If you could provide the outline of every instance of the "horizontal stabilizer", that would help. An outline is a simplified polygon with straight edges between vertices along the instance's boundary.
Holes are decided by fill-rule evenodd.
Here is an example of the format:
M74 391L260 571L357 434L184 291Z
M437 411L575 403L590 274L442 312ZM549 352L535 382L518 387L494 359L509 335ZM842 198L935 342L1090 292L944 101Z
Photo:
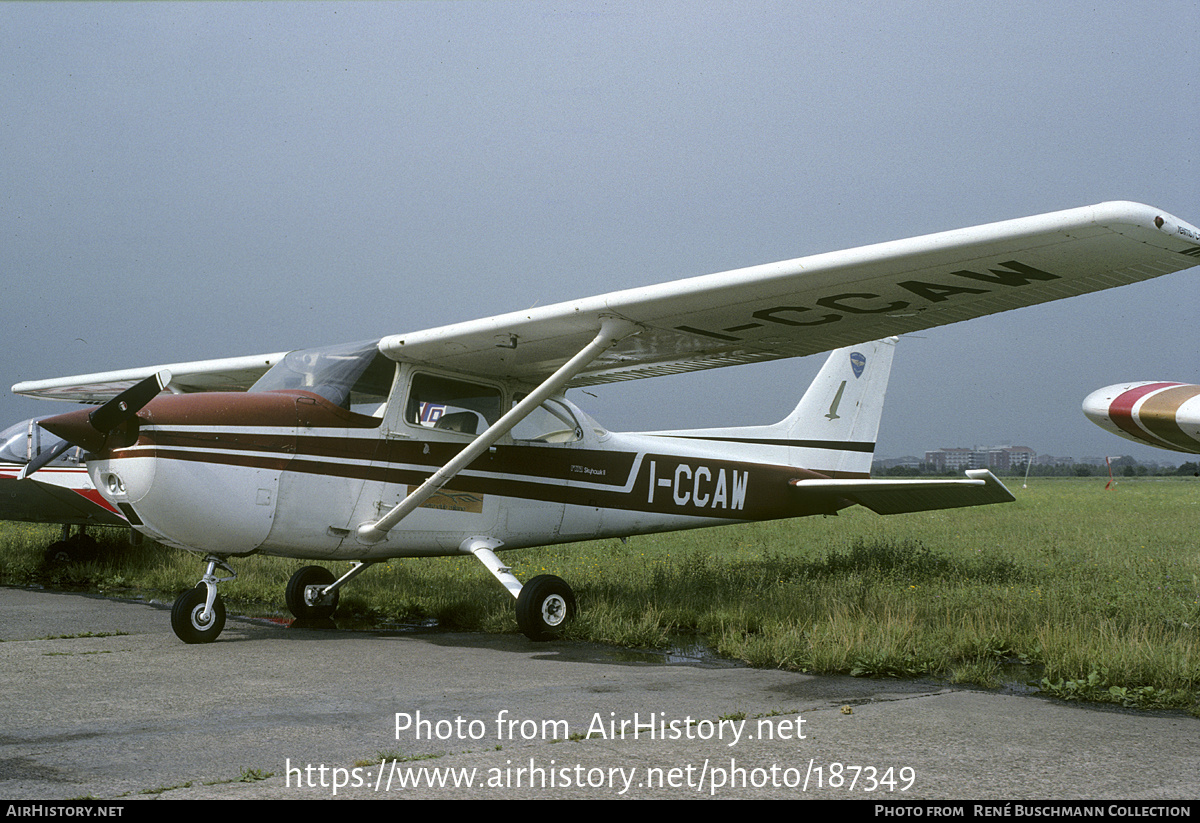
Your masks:
M1009 490L987 469L966 471L968 479L929 480L879 479L799 479L791 481L794 486L807 494L826 494L852 501L883 515L1011 502L1016 500Z

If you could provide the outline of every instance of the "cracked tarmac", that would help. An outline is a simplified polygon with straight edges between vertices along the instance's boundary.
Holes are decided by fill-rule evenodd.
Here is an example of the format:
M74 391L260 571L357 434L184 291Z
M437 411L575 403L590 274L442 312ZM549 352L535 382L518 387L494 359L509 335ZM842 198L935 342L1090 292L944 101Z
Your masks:
M7 710L0 724L0 796L11 799L331 798L345 799L418 798L837 798L879 801L925 799L1195 799L1200 792L1200 720L1178 713L1133 713L913 681L880 681L667 661L663 657L576 643L533 644L518 635L301 629L230 616L224 635L210 646L188 646L175 639L164 606L34 590L0 588L0 676ZM401 773L474 784L397 787ZM610 735L610 728L649 720L665 734ZM404 759L395 771L367 763L382 756Z

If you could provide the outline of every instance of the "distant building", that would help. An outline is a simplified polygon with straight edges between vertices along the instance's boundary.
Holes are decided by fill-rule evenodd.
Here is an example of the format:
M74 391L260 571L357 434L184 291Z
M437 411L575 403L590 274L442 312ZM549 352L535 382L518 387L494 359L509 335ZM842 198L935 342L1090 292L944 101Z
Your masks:
M1037 456L1034 461L1034 465L1047 466L1071 466L1076 463L1075 458L1068 456L1058 456L1043 454Z
M1001 446L985 447L977 446L973 448L945 448L926 452L925 461L929 469L938 472L954 472L970 469L984 468L1005 471L1024 468L1036 458L1036 452L1025 446Z
M880 469L885 469L897 467L916 469L920 469L922 465L920 458L911 455L898 458L886 458L873 461L873 466Z
M1036 452L1025 446L1004 446L1002 447L994 447L988 450L988 468L1003 470L1025 469L1033 460L1036 456Z
M965 448L945 448L926 452L925 462L929 470L940 472L964 470L971 467L971 460L972 450Z

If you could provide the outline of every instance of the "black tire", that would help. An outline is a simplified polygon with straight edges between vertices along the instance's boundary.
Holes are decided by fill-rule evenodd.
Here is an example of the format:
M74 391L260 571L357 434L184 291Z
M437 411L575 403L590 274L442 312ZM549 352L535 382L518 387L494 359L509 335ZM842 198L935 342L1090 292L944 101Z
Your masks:
M47 564L64 564L91 560L97 557L99 549L99 544L94 538L86 534L77 534L64 540L55 541L45 550L44 559Z
M44 562L48 565L65 564L71 562L72 558L68 543L64 540L54 541L44 552Z
M285 598L288 609L299 620L321 620L330 618L336 610L340 592L335 591L331 603L327 605L313 604L305 596L306 587L312 585L326 585L334 582L335 578L331 572L321 566L308 566L302 568L292 575L286 589Z
M561 637L566 626L576 615L576 602L574 594L569 585L559 577L552 575L541 575L533 578L523 585L517 599L516 612L518 627L530 640L541 642Z
M69 537L67 541L72 560L77 561L86 561L95 559L100 554L100 547L98 541L90 535L82 533Z
M171 620L173 630L182 641L189 644L212 643L221 633L225 624L226 614L222 599L219 595L214 599L212 615L207 623L200 620L207 597L207 586L202 583L180 595L173 604Z

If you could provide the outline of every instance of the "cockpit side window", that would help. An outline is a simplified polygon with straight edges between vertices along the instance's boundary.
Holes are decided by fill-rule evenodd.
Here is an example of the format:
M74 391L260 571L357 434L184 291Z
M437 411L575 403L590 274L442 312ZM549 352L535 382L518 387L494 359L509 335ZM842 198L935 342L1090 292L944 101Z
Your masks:
M511 430L514 441L567 444L590 440L604 440L609 433L585 412L564 396L560 395L548 399ZM523 398L524 394L517 394L514 398L514 405Z
M405 416L406 422L417 426L474 435L483 431L501 417L501 392L496 388L433 375L418 373L413 376Z

